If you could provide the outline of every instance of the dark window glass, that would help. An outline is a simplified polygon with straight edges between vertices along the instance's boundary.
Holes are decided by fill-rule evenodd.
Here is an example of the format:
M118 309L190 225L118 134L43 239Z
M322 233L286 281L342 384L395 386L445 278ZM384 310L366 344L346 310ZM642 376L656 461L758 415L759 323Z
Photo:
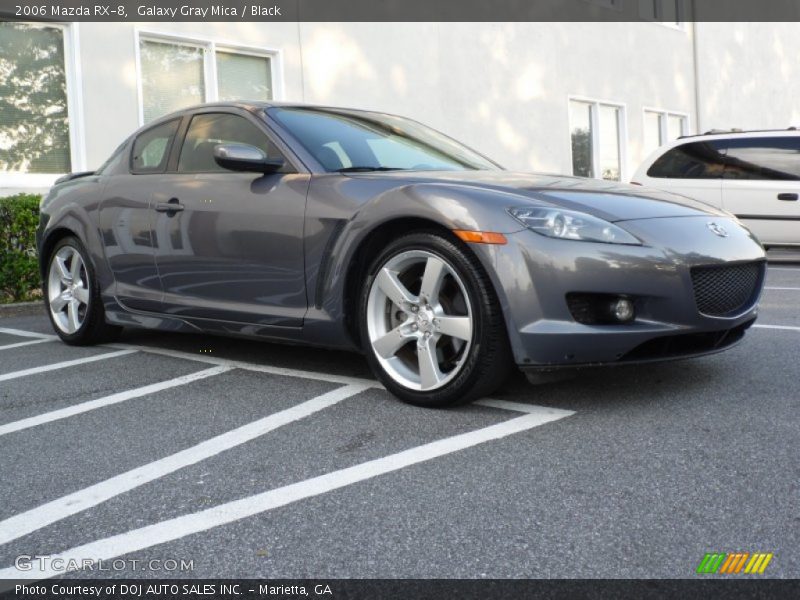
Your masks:
M713 179L722 177L724 169L724 150L725 142L721 141L711 142L692 142L673 148L658 158L648 171L647 176L655 178L700 179Z
M728 144L726 166L724 175L726 179L785 180L800 180L800 137L791 137L755 138L730 140Z
M283 159L282 155L266 135L244 117L225 113L195 115L192 119L181 150L178 167L179 172L223 172L228 171L217 164L213 156L213 150L218 144L233 143L247 144L259 148L271 159Z
M136 173L154 173L163 172L165 169L173 139L181 119L174 119L152 128L140 134L134 142L131 160L132 171Z
M444 135L409 119L379 113L333 109L303 108L273 108L268 112L306 148L328 172L344 169L363 170L393 169L424 170L458 170L497 169L495 165L475 152Z

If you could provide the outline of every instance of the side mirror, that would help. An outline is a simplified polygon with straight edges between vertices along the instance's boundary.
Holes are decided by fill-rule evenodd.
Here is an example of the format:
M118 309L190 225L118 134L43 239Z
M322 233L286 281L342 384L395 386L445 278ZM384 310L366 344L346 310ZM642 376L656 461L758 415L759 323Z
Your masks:
M223 168L235 171L240 171L264 173L273 173L285 165L283 159L269 159L261 149L247 144L233 144L219 144L214 147L213 154L215 162Z

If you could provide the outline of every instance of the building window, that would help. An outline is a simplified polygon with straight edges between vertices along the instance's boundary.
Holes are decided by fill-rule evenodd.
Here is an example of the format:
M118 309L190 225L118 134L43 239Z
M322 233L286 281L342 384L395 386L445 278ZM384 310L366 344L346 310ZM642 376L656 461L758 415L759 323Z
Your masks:
M146 36L142 35L139 39L139 65L141 98L140 121L146 123L173 111L204 102L239 100L270 100L274 98L273 80L274 54L268 51L241 50L208 42Z
M20 175L63 174L72 171L73 163L68 94L67 48L65 37L66 28L59 26L44 26L22 23L0 22L0 173ZM23 179L17 178L19 184Z
M644 140L643 149L646 155L650 153L659 147L684 135L688 135L688 119L685 114L675 113L657 110L645 109L644 114Z
M623 151L622 139L624 108L620 105L595 101L571 99L569 103L573 175L619 181L622 177Z
M639 0L641 19L656 21L671 25L676 27L681 28L685 19L684 0Z

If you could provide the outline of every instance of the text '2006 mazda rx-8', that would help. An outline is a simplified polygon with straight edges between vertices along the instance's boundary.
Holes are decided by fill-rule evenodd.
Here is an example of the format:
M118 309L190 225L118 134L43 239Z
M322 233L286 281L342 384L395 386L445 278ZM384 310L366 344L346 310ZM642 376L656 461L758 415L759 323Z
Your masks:
M38 243L47 309L57 334L68 344L91 344L111 339L123 326L247 336L363 352L379 380L400 399L423 406L445 406L474 399L495 390L515 366L531 372L609 364L626 364L701 355L725 349L739 341L754 321L765 272L765 255L759 242L731 214L688 198L610 182L509 172L467 147L412 120L375 112L290 104L230 103L199 106L163 117L134 133L97 172L72 174L59 180L42 203Z

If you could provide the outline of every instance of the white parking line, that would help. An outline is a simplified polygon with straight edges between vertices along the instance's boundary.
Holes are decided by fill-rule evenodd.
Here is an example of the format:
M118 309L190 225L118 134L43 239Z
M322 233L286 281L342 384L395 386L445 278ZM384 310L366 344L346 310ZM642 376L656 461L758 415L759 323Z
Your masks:
M178 539L252 516L308 498L322 494L487 442L503 438L574 414L569 411L531 407L530 413L501 423L436 441L340 470L223 504L200 512L189 514L85 544L52 556L45 569L20 571L12 567L0 570L0 579L45 579L64 573L52 569L53 562L67 566L74 560L78 565L84 557L106 560Z
M331 374L326 373L263 365L236 360L201 355L175 350L146 346L114 343L105 346L109 348L119 348L167 356L174 358L197 361L217 365L221 365L274 375L308 379L348 385L360 385L374 388L383 389L382 385L376 380Z
M768 290L783 290L796 291L800 291L800 287L766 287L763 289Z
M36 339L33 340L22 342L13 343L0 346L0 351L4 350L18 348L37 344L52 341L48 339Z
M151 394L174 387L183 385L231 370L228 366L217 366L212 368L164 381L125 391L78 404L9 423L0 425L0 436L58 420L146 395Z
M800 331L800 326L787 326L777 325L759 324L755 324L752 328L766 329L779 330L783 330Z
M348 385L323 394L297 405L222 434L189 448L121 474L12 517L0 522L0 544L6 543L150 482L250 441L276 429L334 405L369 388L361 385Z
M147 346L115 343L102 346L108 348L131 350L181 359L194 361L217 366L223 366L270 374L315 380L346 385L360 385L375 389L384 389L383 385L376 380L338 375L326 373L278 367L216 357L195 354L182 351ZM474 403L497 408L526 413L531 405L510 402L485 399ZM50 336L16 329L0 328L0 332L18 336L39 337L46 339L57 339L56 336Z
M784 267L778 267L768 266L768 272L771 271L789 271L797 273L800 273L800 268Z
M10 328L6 328L0 327L0 333L17 336L18 337L24 337L46 339L57 339L57 336L53 335L45 334Z
M40 373L51 371L93 362L118 357L135 353L137 350L129 349L112 352L51 364L8 373L0 375L0 382Z

